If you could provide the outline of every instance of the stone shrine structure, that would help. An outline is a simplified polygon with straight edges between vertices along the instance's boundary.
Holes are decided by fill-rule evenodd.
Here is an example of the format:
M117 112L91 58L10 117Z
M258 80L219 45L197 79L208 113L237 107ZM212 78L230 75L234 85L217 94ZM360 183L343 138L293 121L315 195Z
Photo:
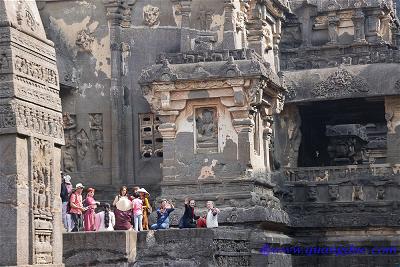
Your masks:
M265 243L281 248L287 246L356 246L368 248L396 246L399 228L400 140L400 80L399 23L400 1L390 0L95 0L91 1L49 0L0 1L0 77L0 149L4 158L0 163L2 218L8 218L6 231L1 230L0 244L12 244L1 249L6 258L0 257L0 265L61 264L61 252L58 201L59 168L71 175L73 182L95 187L97 200L111 201L121 185L140 185L149 190L153 201L163 198L171 199L178 209L172 215L172 224L177 226L185 197L192 196L197 202L201 213L207 200L213 200L221 210L218 229L182 230L159 232L101 234L64 234L64 241L70 246L82 244L82 252L64 248L65 265L76 266L84 253L99 253L95 261L80 264L128 266L157 266L163 264L193 266L389 266L400 262L399 252L389 255L310 256L279 253L261 254ZM126 246L107 244L107 250L85 248L85 243L119 236L130 244ZM206 251L175 253L183 247L191 250L193 243L212 249ZM165 257L162 246L168 246L169 257ZM19 242L28 235L29 242Z
M61 100L59 96L59 81L54 44L46 38L45 32L35 1L0 1L0 169L0 221L1 225L0 236L0 266L7 266L62 266L61 202L59 196L61 148L64 142L61 107Z

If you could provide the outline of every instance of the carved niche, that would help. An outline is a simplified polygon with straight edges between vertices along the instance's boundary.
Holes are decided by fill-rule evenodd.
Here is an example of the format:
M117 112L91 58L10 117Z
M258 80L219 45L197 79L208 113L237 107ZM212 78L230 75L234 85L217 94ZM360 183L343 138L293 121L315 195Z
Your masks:
M92 50L92 43L94 42L94 38L88 30L82 29L84 30L79 31L75 42L77 46L81 48L81 50L89 52L93 51Z
M369 91L369 87L367 83L364 79L357 77L353 75L348 71L342 67L339 67L337 71L336 71L325 80L315 85L315 87L311 90L311 94L316 97L334 97L347 96L356 93L364 93Z
M218 130L217 113L217 109L213 107L203 107L195 109L195 132L196 148L198 152L218 152Z
M205 30L203 31L209 30L212 22L212 18L213 12L211 9L207 9L203 7L199 10L199 12L198 19L200 27L200 30Z
M95 114L89 114L90 120L89 124L90 128L92 144L93 147L95 152L97 165L98 164L103 166L103 150L104 146L103 135L103 118L102 114L98 113L93 113Z
M34 228L34 254L33 256L34 264L49 264L53 263L53 250L52 246L53 240L53 223L52 225L53 216L51 211L53 207L52 206L51 192L53 191L51 187L51 177L53 177L53 165L52 152L53 146L50 142L35 138L32 139L32 183L31 188L32 200L31 205L32 205Z
M159 19L160 12L159 8L151 5L146 5L143 9L143 23L148 26L151 27L158 26L160 22Z

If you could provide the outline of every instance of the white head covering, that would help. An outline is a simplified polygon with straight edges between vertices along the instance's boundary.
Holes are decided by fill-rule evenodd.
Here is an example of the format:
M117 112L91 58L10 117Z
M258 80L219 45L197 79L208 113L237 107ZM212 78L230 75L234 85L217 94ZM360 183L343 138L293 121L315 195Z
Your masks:
M141 188L136 192L140 193L144 193L149 195L150 197L150 195L147 191L146 189L142 188Z
M77 183L75 188L77 189L78 188L82 188L83 190L84 187L82 183L78 183L78 185Z
M116 204L116 208L121 211L127 211L131 209L132 209L132 202L128 199L124 197L123 197L121 198L120 198Z
M65 183L70 184L71 184L71 176L67 175L66 175L62 178L64 178Z

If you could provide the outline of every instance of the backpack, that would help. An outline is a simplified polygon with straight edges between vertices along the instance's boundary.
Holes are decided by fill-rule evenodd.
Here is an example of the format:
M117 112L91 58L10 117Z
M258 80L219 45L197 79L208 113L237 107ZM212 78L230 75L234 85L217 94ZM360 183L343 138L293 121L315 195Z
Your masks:
M66 213L69 214L70 214L71 205L70 207L71 197L72 195L76 193L72 192L69 196L69 201L67 202L67 206Z

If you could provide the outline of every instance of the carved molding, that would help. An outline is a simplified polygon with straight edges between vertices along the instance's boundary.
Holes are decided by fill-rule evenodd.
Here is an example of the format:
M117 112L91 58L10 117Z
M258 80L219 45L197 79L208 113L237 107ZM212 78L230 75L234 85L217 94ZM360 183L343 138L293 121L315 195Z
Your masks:
M23 74L35 79L45 82L53 86L59 87L58 86L58 82L57 71L44 66L19 55L16 55L15 60L14 66L16 71Z

